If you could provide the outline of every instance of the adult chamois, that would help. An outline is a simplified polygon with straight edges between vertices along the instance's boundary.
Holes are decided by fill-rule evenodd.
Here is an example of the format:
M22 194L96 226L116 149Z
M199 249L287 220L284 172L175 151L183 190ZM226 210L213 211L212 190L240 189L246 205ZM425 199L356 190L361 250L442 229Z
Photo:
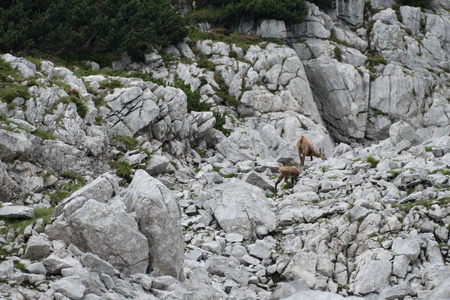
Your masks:
M300 174L302 170L301 167L287 166L283 166L278 169L278 173L280 173L276 181L275 186L275 191L277 190L277 186L282 180L284 177L284 181L288 184L293 188L293 187L297 181ZM291 179L291 183L289 183L288 179Z
M306 156L310 156L311 160L313 160L313 156L326 160L326 158L324 154L323 149L320 149L319 152L315 151L314 147L312 143L309 139L304 136L302 136L297 140L296 145L300 160L300 166L303 167L304 165L305 158Z

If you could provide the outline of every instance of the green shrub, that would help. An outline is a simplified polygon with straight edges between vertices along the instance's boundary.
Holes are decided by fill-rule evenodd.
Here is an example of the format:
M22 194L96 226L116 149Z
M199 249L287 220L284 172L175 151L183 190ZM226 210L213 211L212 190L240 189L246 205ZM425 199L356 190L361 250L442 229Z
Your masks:
M225 115L219 112L213 111L213 114L216 120L216 122L214 126L214 128L222 132L225 136L229 136L231 132L232 131L223 127L224 126L226 122Z
M229 25L237 23L241 18L254 19L272 19L283 20L288 23L301 23L307 13L306 2L302 0L237 0L233 1L225 0L214 0L198 4L199 10L193 13L191 17L193 21L210 22L216 24L227 24ZM203 6L210 6L209 10L204 10L200 8Z
M418 7L426 9L430 9L431 7L431 0L397 0L395 1L401 5L405 5L409 6Z
M342 60L342 52L340 48L339 47L335 47L334 50L335 57L340 63Z
M134 57L140 57L155 44L167 44L173 41L177 41L188 34L180 11L172 7L170 0L148 0L144 1L136 0L124 1L106 0L102 1L80 0L67 1L61 0L44 0L40 1L26 0L19 1L1 1L0 8L0 51L6 52L13 51L31 52L34 48L44 52L68 54L91 53L101 53L113 51L119 52L126 51Z
M313 0L309 2L311 2L317 5L319 8L324 9L332 9L336 8L336 0Z
M199 68L203 68L210 71L215 71L215 67L214 63L209 60L208 59L206 56L202 56L197 63L197 65Z
M200 101L201 98L199 90L191 91L190 85L189 84L185 84L184 81L180 80L175 80L174 83L174 87L181 89L186 94L187 98L187 110L188 112L195 111L209 111L211 106L207 103L203 102Z
M74 103L75 104L77 108L77 112L79 116L83 119L84 119L88 111L88 107L84 101L79 97L72 95L70 97L70 101Z

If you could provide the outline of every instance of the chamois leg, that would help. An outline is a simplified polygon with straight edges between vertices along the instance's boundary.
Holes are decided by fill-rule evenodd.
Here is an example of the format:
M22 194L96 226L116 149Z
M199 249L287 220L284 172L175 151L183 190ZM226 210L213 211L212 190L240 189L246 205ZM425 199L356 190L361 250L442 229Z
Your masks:
M282 181L283 177L283 175L279 175L276 181L275 186L275 192L277 189L277 185Z
M301 162L300 166L303 167L304 166L305 156L300 156L300 160Z
M289 176L285 176L284 179L285 182L292 187L294 186L289 182ZM292 176L291 179L292 181Z

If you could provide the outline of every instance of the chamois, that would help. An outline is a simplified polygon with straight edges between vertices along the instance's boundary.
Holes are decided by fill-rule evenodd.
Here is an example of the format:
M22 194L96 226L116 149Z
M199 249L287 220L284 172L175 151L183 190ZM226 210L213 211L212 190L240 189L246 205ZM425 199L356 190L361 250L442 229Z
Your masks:
M326 160L326 158L324 154L323 149L320 149L319 152L315 151L312 143L309 139L304 136L302 136L297 140L296 145L300 160L300 166L303 167L304 165L305 158L306 156L310 156L311 160L313 160L313 156Z
M280 174L277 179L275 185L275 191L277 190L277 186L282 180L284 177L284 181L288 184L293 188L293 187L297 181L302 169L301 168L301 167L288 166L284 166L277 169ZM291 179L291 183L290 184L288 180L289 178Z

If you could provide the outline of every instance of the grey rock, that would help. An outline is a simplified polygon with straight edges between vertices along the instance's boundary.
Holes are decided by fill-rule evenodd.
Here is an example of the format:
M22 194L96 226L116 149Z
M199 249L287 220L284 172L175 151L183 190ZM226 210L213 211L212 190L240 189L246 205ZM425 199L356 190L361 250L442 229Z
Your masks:
M19 190L19 186L9 175L6 168L7 168L6 164L4 164L0 159L0 186L3 186L0 190L0 198L2 202L7 202L11 200Z
M153 176L157 175L162 174L167 171L167 167L168 167L170 161L165 157L160 155L152 155L150 159L148 160L146 169L149 174Z
M14 271L14 262L11 260L6 260L8 261L3 261L0 265L0 279L6 281L11 279L12 277L13 279Z
M310 290L305 280L293 280L295 281L287 282L281 282L278 284L276 289L272 294L269 299L271 300L275 300L284 299L299 292Z
M408 295L414 295L414 292L409 282L407 282L402 284L388 287L386 288L379 294L378 299L387 299L385 300L394 299L399 299L403 298Z
M392 265L389 261L381 260L383 261L369 260L358 273L355 280L355 293L364 295L369 294L373 292L380 292L389 285L389 280L391 273Z
M450 297L450 286L449 281L450 281L447 277L447 279L443 280L438 286L434 288L432 292L428 297L428 299L432 300L445 299L449 299Z
M32 260L39 260L39 261L45 258L49 255L50 255L52 248L52 244L48 239L48 238L43 235L32 235L28 241L27 246L25 253L25 257Z
M316 275L316 271L317 262L318 258L316 253L312 252L308 252L301 250L293 257L284 271L283 276L289 281L302 279L306 281L309 288L314 288L317 281Z
M266 228L270 232L276 228L276 218L274 213L270 208L270 201L266 197L262 189L236 179L232 179L224 183L216 186L208 190L197 198L197 205L204 208L212 213L223 230L228 233L238 233L244 236L246 240L257 234L255 231L260 227ZM245 199L245 203L241 201L237 199Z
M243 181L256 186L262 189L271 190L273 189L273 186L271 182L270 182L255 171L253 170L249 172L242 178L242 182Z
M410 261L413 261L418 258L419 254L420 254L421 248L419 243L417 240L409 239L404 239L399 237L395 239L394 240L392 247L392 251L397 255L403 255L407 257Z
M47 275L47 270L42 262L34 262L36 263L26 264L25 266L27 271L33 274Z
M34 77L35 75L36 70L36 66L32 63L23 58L22 57L18 58L8 53L1 56L1 57L5 62L10 63L11 67L16 70L19 74L26 78Z
M158 181L142 170L138 170L135 175L123 199L128 211L136 213L139 221L139 227L142 233L147 237L148 241L149 255L150 259L148 268L148 272L157 275L170 275L182 280L184 276L182 265L184 254L184 244L182 236L182 232L180 210L178 204L168 188Z
M258 35L264 38L275 38L282 39L287 37L287 33L286 26L284 21L279 20L267 19L269 20L264 20L258 25L257 30L257 35Z
M23 131L17 132L12 132L0 129L0 139L2 142L0 145L0 159L4 162L11 162L17 159L24 161L26 161L30 158L32 149L32 141Z
M57 215L62 214L60 213L65 212L68 216L76 210L72 209L66 209L66 206L79 197L83 197L86 199L94 199L100 202L106 203L111 199L118 194L119 188L118 182L112 174L106 173L101 175L89 183L73 193L56 207L55 214Z
M345 297L338 294L334 294L330 292L323 291L317 290L306 290L308 291L304 291L296 293L289 297L282 299L289 300L294 300L298 299L307 300L343 300L347 299L348 300L353 300L362 299L364 298L353 296Z
M84 295L84 293L86 289L78 276L74 276L70 277L66 277L53 282L50 284L52 288L56 291L61 293L65 296L71 299L82 299Z
M45 266L49 274L55 275L60 274L61 274L61 270L65 269L66 268L72 268L80 265L80 262L75 258L68 253L66 252L61 251L57 251L52 253L41 262L45 265Z
M0 208L0 217L6 218L19 219L28 219L33 218L35 217L35 213L33 208L32 207L22 206L18 206L10 205L12 206L7 206Z
M66 223L55 222L45 230L51 239L61 239L78 247L81 251L94 253L110 263L119 270L126 274L141 273L145 273L148 263L148 243L147 239L139 230L134 217L125 211L125 205L119 201L111 201L107 204L101 203L95 200L91 199L69 217Z
M420 138L415 132L413 128L407 123L403 121L399 121L391 126L389 132L390 137L391 141L394 145L398 145L400 142L405 141L409 142L412 145L416 145L420 143L421 142Z
M408 268L410 261L405 255L396 255L393 262L393 275L394 275L398 277L403 278L406 276L408 269Z
M102 260L99 256L91 253L84 253L81 257L81 262L84 266L89 268L91 271L99 273L106 274L112 276L116 275L116 271L112 265L106 261Z

